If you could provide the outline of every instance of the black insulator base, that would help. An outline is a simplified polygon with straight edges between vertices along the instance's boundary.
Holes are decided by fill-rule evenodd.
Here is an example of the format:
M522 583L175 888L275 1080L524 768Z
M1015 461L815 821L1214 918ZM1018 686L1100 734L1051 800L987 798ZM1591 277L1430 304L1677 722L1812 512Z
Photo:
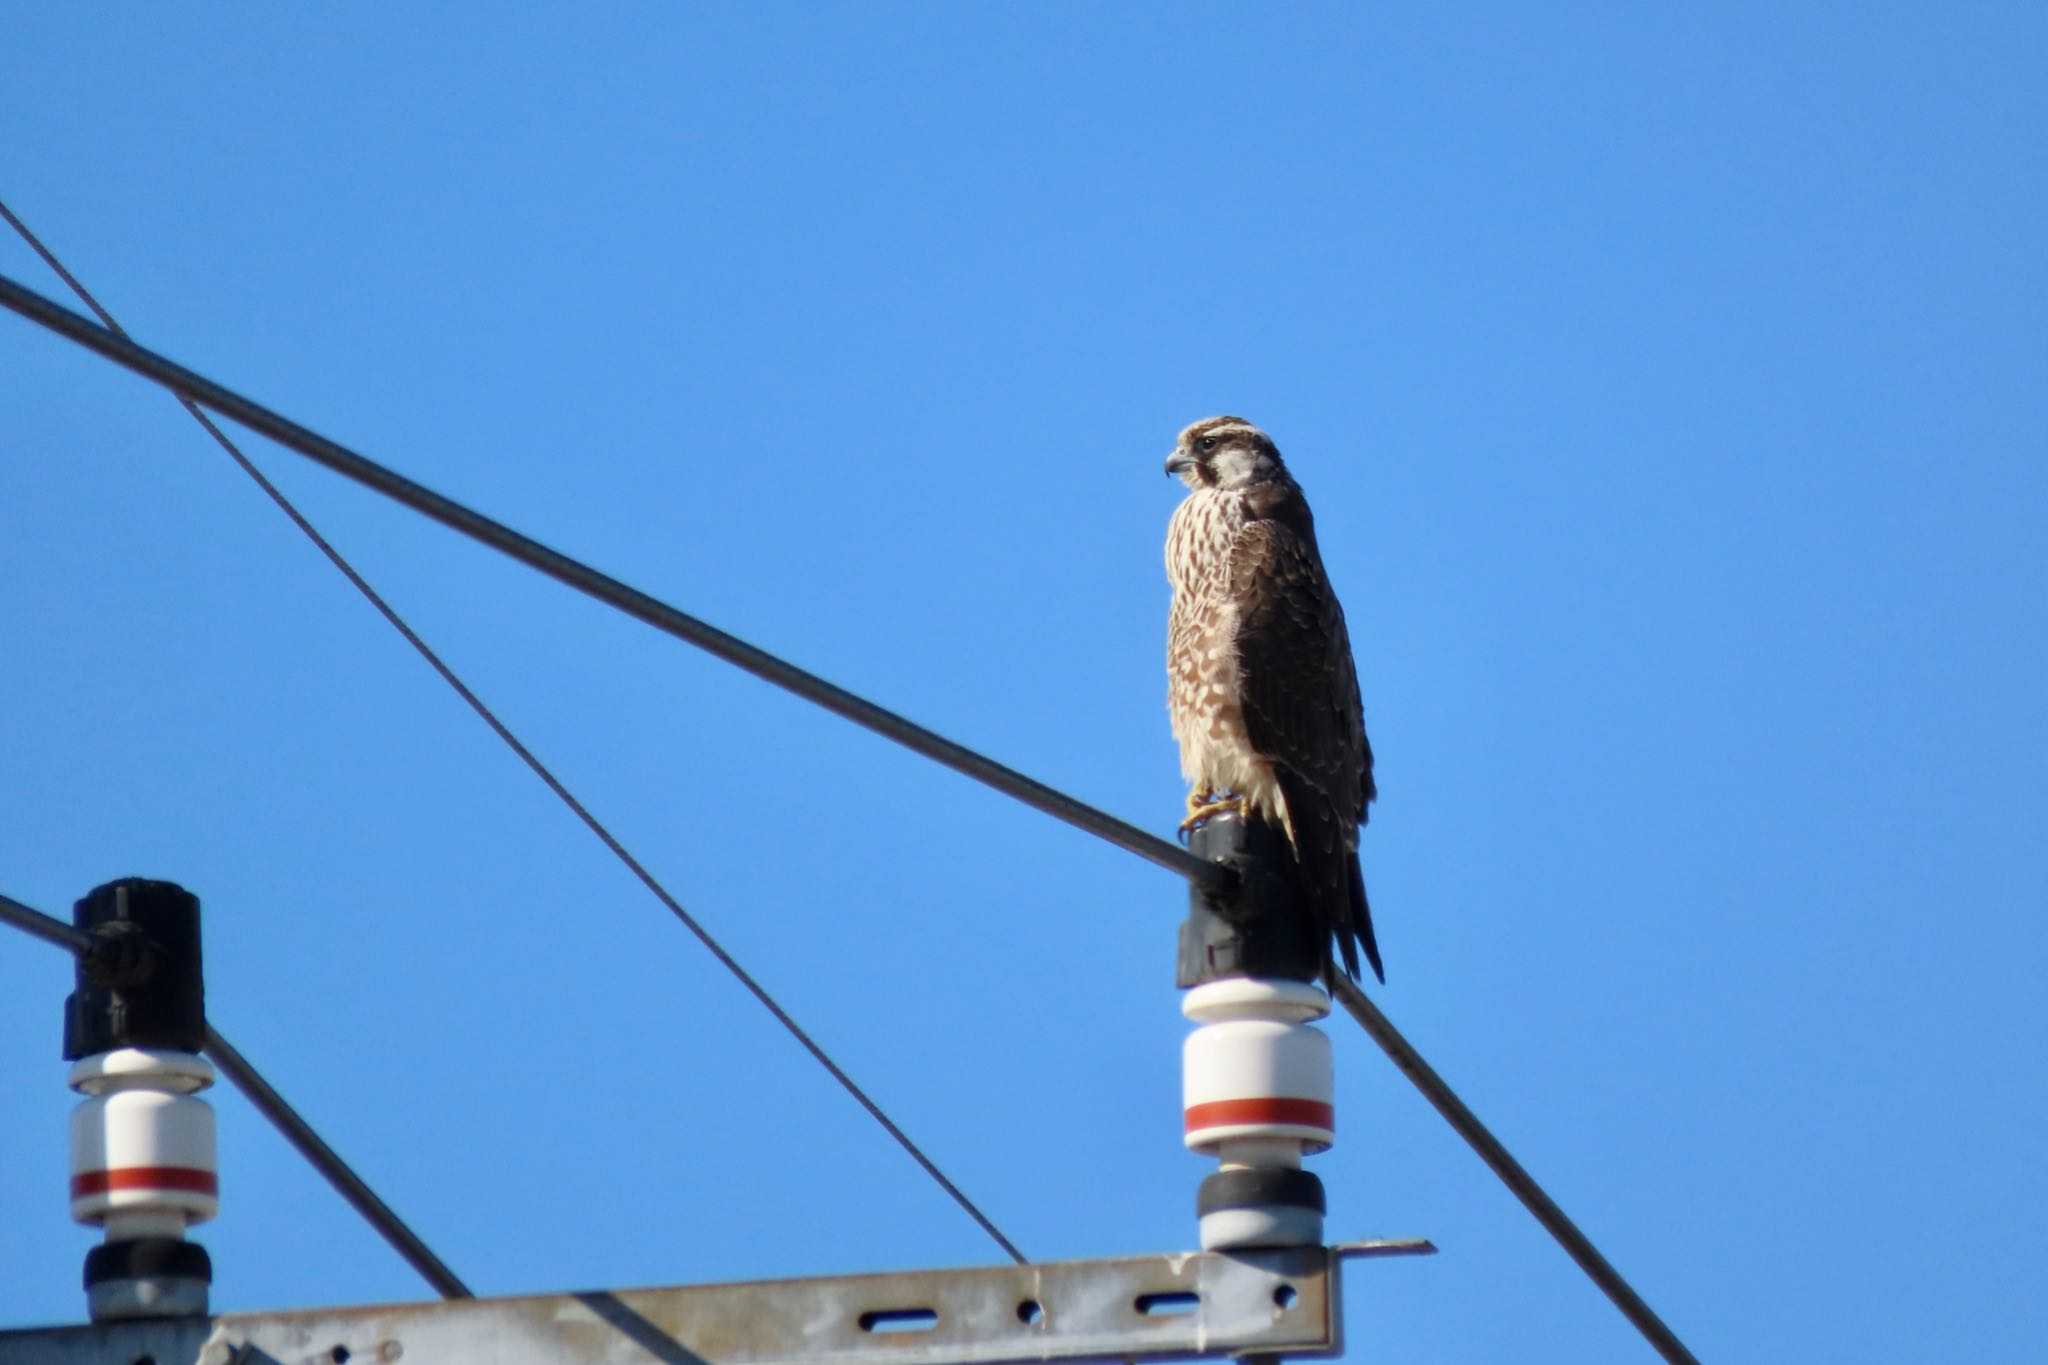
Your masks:
M1293 850L1284 832L1260 819L1225 813L1209 817L1189 838L1189 851L1205 860L1233 867L1239 874L1230 893L1216 897L1191 884L1189 914L1180 931L1177 983L1183 989L1226 977L1241 976L1282 978L1318 982L1327 951L1328 929L1314 918L1296 871Z
M1197 1218L1232 1209L1284 1207L1310 1210L1319 1216L1327 1212L1324 1186L1317 1176L1300 1169L1275 1167L1271 1168L1233 1168L1212 1173L1201 1182L1197 1197Z
M201 1052L206 1038L198 898L173 883L127 878L98 887L74 906L73 924L94 937L97 946L79 959L74 993L67 999L63 1055L68 1061L129 1046Z
M151 1237L105 1243L90 1249L84 1259L83 1286L89 1290L102 1283L120 1280L187 1280L210 1284L213 1276L210 1258L203 1246L180 1238Z

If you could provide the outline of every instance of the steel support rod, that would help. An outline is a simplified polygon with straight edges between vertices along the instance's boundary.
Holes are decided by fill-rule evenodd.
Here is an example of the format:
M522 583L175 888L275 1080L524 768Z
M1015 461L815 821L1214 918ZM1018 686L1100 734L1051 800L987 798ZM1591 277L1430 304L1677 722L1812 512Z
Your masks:
M1666 1361L1676 1365L1698 1365L1696 1358L1553 1200L1385 1016L1358 985L1333 969L1324 977L1331 991L1373 1040Z
M822 679L395 472L76 313L4 276L0 276L0 304L148 379L581 592L899 744L1216 892L1226 890L1234 873L1196 858L1179 846L1088 805Z

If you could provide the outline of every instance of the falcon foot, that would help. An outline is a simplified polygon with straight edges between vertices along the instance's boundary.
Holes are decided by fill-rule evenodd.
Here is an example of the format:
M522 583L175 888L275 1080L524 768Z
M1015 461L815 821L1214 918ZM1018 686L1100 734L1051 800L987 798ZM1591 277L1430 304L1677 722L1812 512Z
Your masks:
M1241 796L1234 796L1217 801L1215 791L1206 791L1198 794L1192 792L1188 799L1188 814L1179 827L1180 833L1185 836L1210 817L1227 812L1235 813L1242 817L1248 817L1247 800Z

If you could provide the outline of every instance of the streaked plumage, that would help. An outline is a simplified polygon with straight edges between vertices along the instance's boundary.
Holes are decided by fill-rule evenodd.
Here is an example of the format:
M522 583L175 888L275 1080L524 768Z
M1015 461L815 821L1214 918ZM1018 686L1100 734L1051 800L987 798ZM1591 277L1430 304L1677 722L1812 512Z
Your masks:
M1172 517L1166 548L1167 573L1174 590L1169 623L1169 709L1185 776L1195 791L1242 796L1250 812L1287 831L1310 903L1334 939L1348 973L1357 976L1360 946L1377 976L1384 980L1356 850L1375 790L1358 686L1343 613L1324 573L1308 505L1267 434L1240 418L1225 416L1198 421L1183 432L1166 466L1191 489Z

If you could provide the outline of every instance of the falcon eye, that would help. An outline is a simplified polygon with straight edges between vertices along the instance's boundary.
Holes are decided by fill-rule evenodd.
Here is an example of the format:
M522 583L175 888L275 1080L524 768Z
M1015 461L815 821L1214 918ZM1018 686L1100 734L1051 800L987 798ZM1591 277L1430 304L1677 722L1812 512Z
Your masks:
M1217 444L1218 437L1212 435L1199 438L1196 446L1201 452L1206 453L1213 451Z

